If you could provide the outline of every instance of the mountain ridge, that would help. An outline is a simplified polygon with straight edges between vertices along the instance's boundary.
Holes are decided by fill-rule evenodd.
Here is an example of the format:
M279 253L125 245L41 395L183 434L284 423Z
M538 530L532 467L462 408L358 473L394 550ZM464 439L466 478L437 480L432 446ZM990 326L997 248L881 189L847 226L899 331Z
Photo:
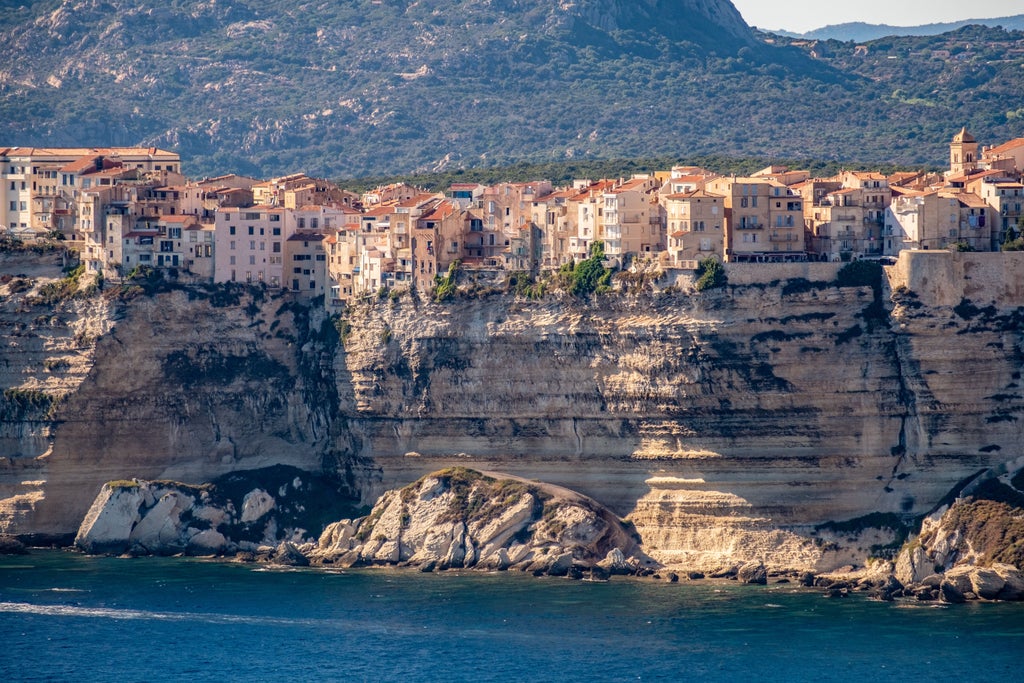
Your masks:
M1001 27L1007 30L1024 31L1024 14L1003 17L967 19L953 22L941 22L908 26L901 26L886 24L877 24L860 21L826 25L806 32L795 32L780 30L774 30L769 32L788 37L815 40L833 40L863 42L894 36L927 36L938 35L958 30L967 26L978 25L994 28Z
M936 100L916 60L905 73L874 73L873 61L819 59L798 48L761 41L727 0L581 0L553 5L536 0L381 2L358 0L342 5L276 0L178 0L169 4L150 0L45 0L25 6L6 1L0 24L0 136L5 146L153 146L178 150L190 176L236 172L267 177L300 170L314 175L341 177L568 160L716 154L774 159L814 156L825 160L930 165L944 156L950 121L966 124L983 139L1010 139L1018 134L1001 103L1023 78L1017 57L997 72L989 59L959 63L945 76L937 105L927 108L915 103ZM1013 36L991 28L990 40L1010 45Z

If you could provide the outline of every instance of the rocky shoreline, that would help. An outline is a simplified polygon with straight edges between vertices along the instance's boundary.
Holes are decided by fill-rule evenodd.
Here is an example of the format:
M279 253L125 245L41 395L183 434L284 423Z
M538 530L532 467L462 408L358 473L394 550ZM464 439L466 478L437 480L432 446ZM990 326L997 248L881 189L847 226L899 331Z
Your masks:
M266 488L249 488L251 482L236 482L232 496L224 492L225 484L193 486L170 482L122 481L105 484L81 526L73 546L87 553L125 556L186 555L281 566L333 568L394 567L428 572L454 570L510 571L580 580L606 580L617 575L672 582L727 581L761 585L786 584L819 591L831 599L860 594L882 601L907 600L953 604L975 601L1024 601L1024 575L1017 564L1006 562L1005 547L985 548L977 529L1002 529L999 538L1013 545L1017 506L965 497L925 519L919 535L906 543L893 561L875 561L864 567L849 566L825 573L770 567L762 561L737 562L706 572L664 566L647 555L633 527L590 498L561 487L453 467L430 474L403 488L385 492L367 514L326 523L316 537L299 525L315 482L303 481L305 475L288 469L259 473ZM17 552L16 539L0 545Z

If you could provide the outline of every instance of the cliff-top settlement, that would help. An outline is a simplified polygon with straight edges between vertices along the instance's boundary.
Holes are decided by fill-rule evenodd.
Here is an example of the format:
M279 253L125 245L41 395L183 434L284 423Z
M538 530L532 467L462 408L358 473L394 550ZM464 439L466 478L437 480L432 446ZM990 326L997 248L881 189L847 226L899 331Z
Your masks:
M232 176L191 183L180 177L177 156L156 150L7 150L3 158L5 215L17 237L59 231L80 248L86 272L114 279L140 267L191 272L195 281L139 278L159 286L93 286L77 275L58 280L58 258L14 249L0 284L5 350L0 369L0 532L53 539L75 532L104 482L110 496L177 517L173 548L240 537L258 547L293 538L313 543L323 520L285 521L270 510L318 508L303 497L314 472L338 484L356 509L379 503L380 516L335 526L327 557L417 557L408 529L427 532L443 521L449 537L438 562L469 548L444 500L465 500L472 487L426 482L424 474L469 468L501 482L542 483L580 493L631 523L646 556L662 566L705 571L749 561L777 570L824 571L896 555L908 531L955 499L985 488L1024 499L1020 438L1024 253L979 253L1018 243L1024 139L982 151L963 130L952 143L950 172L942 177L845 173L826 181L774 167L748 178L723 178L695 168L558 189L547 182L453 186L446 197L395 185L357 196L302 174L263 182ZM585 257L602 241L606 258L625 268L689 269L711 257L726 262L727 285L699 292L693 272L657 280L639 296L460 297L442 303L396 291L433 287L451 264L486 275L554 270ZM997 543L975 543L974 519L994 529L990 507L960 509L953 522L926 525L927 537L903 565L909 582L972 557L1024 565ZM473 518L491 561L529 566L528 553L566 535L557 511L532 492L515 521L552 527L525 544L515 524ZM277 480L223 489L223 507L203 486L171 491L166 480L197 484L278 467L295 468ZM841 261L898 256L891 268L862 268ZM513 500L519 484L493 484L496 500ZM860 270L879 276L870 282L841 276ZM168 530L158 515L140 528ZM998 518L1012 527L1019 504ZM74 281L74 295L48 296ZM209 287L202 280L258 286ZM362 297L392 287L395 297ZM329 313L356 298L338 318Z
M954 249L992 252L1017 235L1023 198L1024 137L983 149L965 128L950 143L950 170L944 174L845 172L830 178L811 178L807 172L771 166L749 177L725 177L689 166L627 179L579 181L561 189L544 180L494 185L456 184L446 193L430 193L404 185L385 186L359 196L326 181L296 174L265 181L234 175L191 181L184 178L177 154L153 148L65 149L11 148L0 150L0 203L3 231L19 239L58 234L79 251L88 272L114 280L140 266L183 270L210 281L261 283L324 298L333 309L360 293L396 288L429 289L454 261L464 270L495 274L517 271L539 274L588 257L593 243L601 241L608 264L622 268L638 263L690 270L708 256L726 262L841 261L894 257L904 250Z

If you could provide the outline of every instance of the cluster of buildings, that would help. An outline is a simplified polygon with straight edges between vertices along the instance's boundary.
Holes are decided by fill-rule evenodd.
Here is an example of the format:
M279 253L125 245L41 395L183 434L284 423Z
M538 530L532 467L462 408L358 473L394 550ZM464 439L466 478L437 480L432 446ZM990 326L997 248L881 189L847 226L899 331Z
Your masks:
M215 282L249 282L324 297L329 306L339 306L352 297L386 288L413 288L425 292L457 260L461 268L495 274L517 270L539 274L588 257L592 243L602 241L606 258L616 268L642 264L668 269L691 269L708 256L725 262L834 261L891 257L906 249L964 249L994 252L1016 229L1024 200L1024 137L983 149L965 128L950 143L950 170L944 174L847 172L828 178L812 178L809 172L772 166L748 177L722 176L698 167L682 167L627 179L581 180L562 188L547 181L452 185L447 192L432 193L404 184L387 185L362 194L351 193L326 180L295 174L266 181L235 175L192 181L182 175L179 155L155 148L0 148L0 229L17 240L58 233L78 250L88 271L117 279L140 266L181 269Z

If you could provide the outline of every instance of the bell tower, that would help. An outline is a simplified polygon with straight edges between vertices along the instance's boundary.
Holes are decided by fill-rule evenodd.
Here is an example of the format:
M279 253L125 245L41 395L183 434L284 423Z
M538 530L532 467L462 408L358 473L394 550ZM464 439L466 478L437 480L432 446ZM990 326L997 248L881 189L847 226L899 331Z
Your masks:
M961 175L977 170L977 161L978 145L976 139L963 127L960 132L955 135L950 145L950 175Z

